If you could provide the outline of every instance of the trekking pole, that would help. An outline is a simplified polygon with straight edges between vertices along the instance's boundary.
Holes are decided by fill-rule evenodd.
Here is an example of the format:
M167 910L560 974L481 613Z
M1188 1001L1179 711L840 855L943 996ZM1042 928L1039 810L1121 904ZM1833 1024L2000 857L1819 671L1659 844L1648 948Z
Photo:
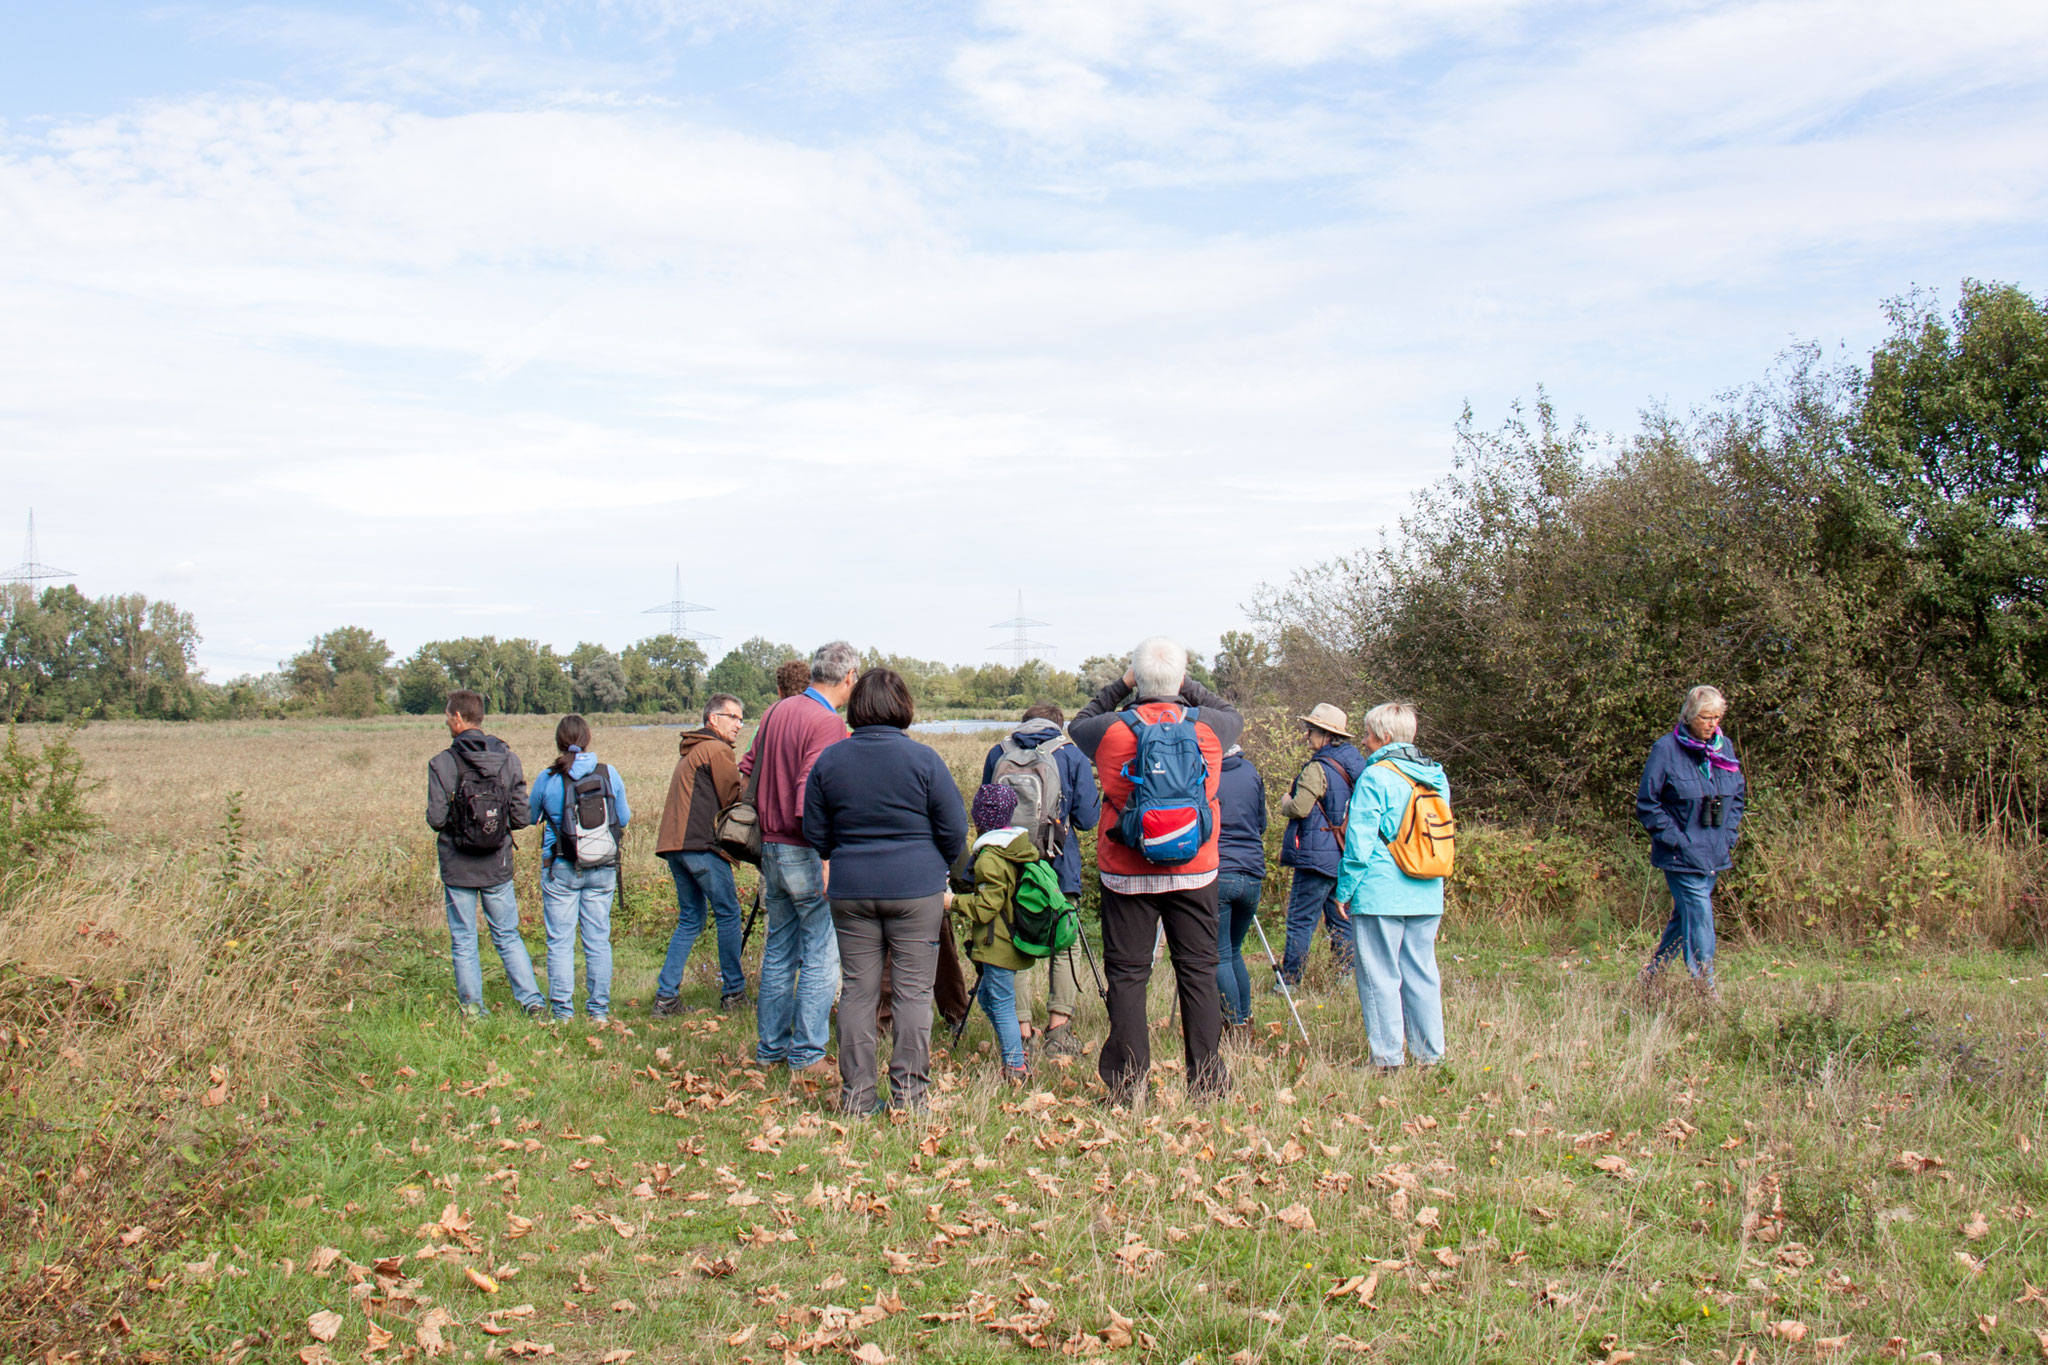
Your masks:
M747 920L743 928L743 936L740 950L743 955L762 910L763 902L761 888L757 886Z
M1098 993L1104 1004L1106 1012L1109 1004L1106 984L1102 975L1096 964L1085 928L1076 914L1077 938L1090 965L1091 973L1098 987Z
M968 1007L953 1030L949 1044L949 1052L956 1050L971 1018L973 1006L978 999L979 988L982 982L985 970L985 964L976 962L977 970L975 984L971 992Z
M1280 963L1260 922L1254 914L1252 921L1253 927L1257 929L1263 945L1275 970L1276 978L1289 1005L1295 1021L1303 1039L1305 1047L1311 1044L1301 1017L1293 994L1280 967Z

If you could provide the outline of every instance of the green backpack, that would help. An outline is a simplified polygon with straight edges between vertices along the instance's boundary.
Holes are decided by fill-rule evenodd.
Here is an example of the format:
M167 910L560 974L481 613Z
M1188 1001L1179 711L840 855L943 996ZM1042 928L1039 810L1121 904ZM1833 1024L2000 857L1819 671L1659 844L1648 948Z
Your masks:
M1077 928L1073 905L1066 899L1059 886L1057 875L1043 859L1022 864L1010 918L1011 943L1019 953L1032 958L1047 958L1069 949L1076 940Z

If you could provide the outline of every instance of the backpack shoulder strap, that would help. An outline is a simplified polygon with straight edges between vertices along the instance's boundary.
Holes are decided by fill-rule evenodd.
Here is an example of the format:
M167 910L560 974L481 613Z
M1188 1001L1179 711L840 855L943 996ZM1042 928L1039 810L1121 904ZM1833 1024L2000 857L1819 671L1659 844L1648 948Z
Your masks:
M1408 810L1425 787L1389 759L1383 759L1369 766L1376 767L1383 767L1393 772L1407 783L1410 789L1407 802L1404 804L1402 818L1397 824L1396 838L1408 819ZM1388 844L1392 842L1386 835L1383 829L1378 832L1382 842Z

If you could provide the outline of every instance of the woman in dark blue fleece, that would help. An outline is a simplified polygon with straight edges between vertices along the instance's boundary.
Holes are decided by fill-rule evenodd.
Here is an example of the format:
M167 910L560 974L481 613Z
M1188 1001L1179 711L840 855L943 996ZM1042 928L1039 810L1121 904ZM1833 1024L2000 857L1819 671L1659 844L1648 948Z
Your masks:
M948 869L966 847L965 809L950 770L934 750L908 737L914 706L901 676L879 667L861 674L847 703L852 735L820 753L805 783L803 838L829 866L828 887L843 969L839 1014L842 1111L862 1115L877 1111L876 1016L885 961L891 978L892 1045L889 1108L922 1110L928 1085L931 1020Z
M1718 874L1730 867L1746 801L1746 782L1731 744L1720 729L1728 704L1719 690L1702 684L1687 691L1674 728L1655 742L1639 784L1637 819L1652 837L1651 864L1665 873L1674 904L1670 921L1642 977L1647 981L1680 953L1690 974L1711 992L1716 941L1711 896Z

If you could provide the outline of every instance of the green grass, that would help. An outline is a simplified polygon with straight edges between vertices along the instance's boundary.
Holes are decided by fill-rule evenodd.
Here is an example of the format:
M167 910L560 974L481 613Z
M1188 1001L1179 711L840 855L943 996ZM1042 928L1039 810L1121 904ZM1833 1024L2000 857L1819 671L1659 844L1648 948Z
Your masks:
M2048 1277L2041 1021L2048 993L2038 959L1985 954L1919 964L1731 951L1722 962L1727 1005L1645 1001L1627 988L1637 945L1596 956L1455 935L1445 946L1453 1065L1436 1074L1370 1080L1347 1065L1361 1048L1355 998L1312 973L1310 1052L1273 1030L1233 1062L1238 1088L1229 1103L1189 1111L1165 1069L1142 1115L1096 1110L1091 1062L1048 1072L1035 1099L995 1086L978 1017L957 1060L942 1059L932 1115L910 1123L843 1121L752 1066L752 1018L717 1016L709 961L695 961L684 999L708 1008L677 1021L644 1016L659 938L618 944L617 1026L533 1025L493 985L494 1017L466 1026L450 1010L444 938L403 931L383 943L384 972L337 1016L312 1074L270 1098L239 1096L215 1140L257 1139L262 1168L220 1215L159 1256L127 1349L193 1358L294 1358L318 1310L342 1315L332 1357L357 1357L378 1322L404 1346L436 1307L456 1359L536 1341L565 1358L779 1360L783 1344L824 1360L866 1342L899 1359L1010 1360L1027 1340L1132 1359L1318 1361L1374 1355L1415 1361L1723 1358L1809 1359L1819 1338L1850 1337L1833 1359L1879 1359L1888 1337L1951 1361L2035 1354L2048 1304L2013 1302ZM449 1204L476 1245L421 1261ZM1376 1273L1372 1306L1325 1294L1348 1277ZM1112 1350L1103 1335L1122 1319L1154 1345ZM492 1310L527 1304L503 1337L482 1330ZM1921 1175L1894 1169L1907 1149L1946 1163ZM1783 1319L1807 1325L1801 1346L1769 1335ZM874 1323L828 1330L881 1296ZM1299 1203L1316 1230L1293 1231L1277 1215ZM1282 1023L1284 1005L1261 995L1261 1024ZM341 1252L324 1276L307 1271L325 1246ZM1160 1031L1154 1056L1173 1062L1178 1041ZM496 1295L470 1284L467 1267L497 1279ZM384 1283L366 1268L405 1257ZM219 1252L211 1274L179 1269Z

